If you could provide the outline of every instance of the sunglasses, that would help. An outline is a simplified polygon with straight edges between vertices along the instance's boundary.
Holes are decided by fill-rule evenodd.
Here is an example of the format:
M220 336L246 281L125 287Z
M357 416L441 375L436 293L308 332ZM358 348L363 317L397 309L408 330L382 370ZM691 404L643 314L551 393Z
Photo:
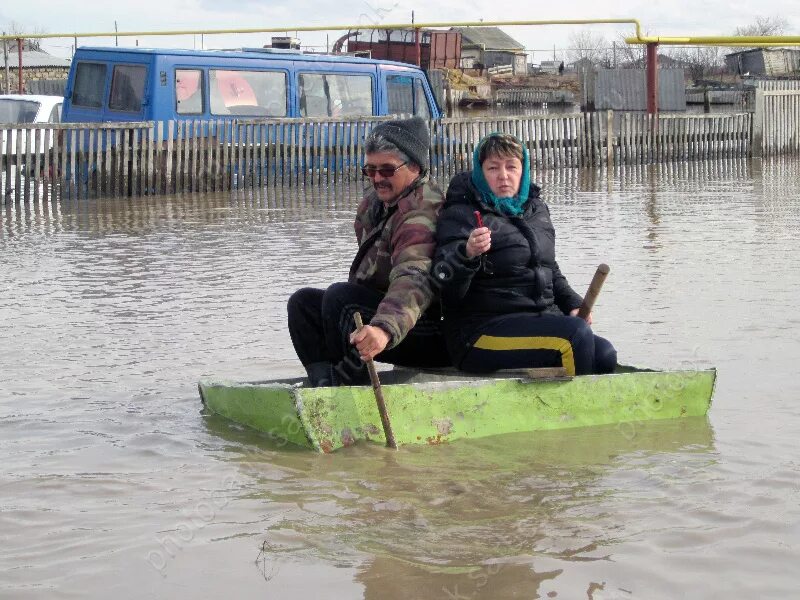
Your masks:
M395 167L389 166L384 166L378 167L368 164L362 167L362 174L366 177L372 178L379 173L384 178L389 178L394 176L397 170L407 165L407 161Z

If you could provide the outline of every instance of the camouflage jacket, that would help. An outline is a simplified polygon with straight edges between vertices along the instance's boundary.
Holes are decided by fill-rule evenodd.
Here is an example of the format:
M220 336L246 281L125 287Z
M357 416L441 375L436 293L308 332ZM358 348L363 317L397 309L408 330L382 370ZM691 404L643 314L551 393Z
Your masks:
M428 275L435 249L436 220L444 198L442 192L428 180L428 176L422 176L389 205L383 203L372 190L359 204L355 222L355 231L360 247L350 270L349 280L386 293L370 323L383 329L392 337L386 348L391 348L400 343L430 305L436 294Z

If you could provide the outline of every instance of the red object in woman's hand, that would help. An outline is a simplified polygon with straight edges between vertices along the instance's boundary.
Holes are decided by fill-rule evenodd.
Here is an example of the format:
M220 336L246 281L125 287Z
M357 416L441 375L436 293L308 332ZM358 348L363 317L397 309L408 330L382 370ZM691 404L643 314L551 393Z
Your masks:
M480 211L473 211L477 224L476 228L472 230L467 240L466 247L466 254L467 258L473 258L484 253L489 251L491 243L491 231L482 231L484 227Z

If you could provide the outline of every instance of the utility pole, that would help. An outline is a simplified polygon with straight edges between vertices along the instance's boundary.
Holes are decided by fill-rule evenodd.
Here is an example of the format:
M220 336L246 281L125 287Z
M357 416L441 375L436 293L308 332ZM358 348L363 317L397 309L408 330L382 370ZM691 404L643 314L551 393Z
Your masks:
M115 32L118 32L118 25L116 20L115 19L114 24ZM115 36L115 46L118 47L118 36Z
M17 38L18 62L18 94L24 94L23 73L23 48L24 40L21 38Z
M646 44L646 78L647 100L647 113L655 116L658 112L658 61L657 57L658 49L658 43L651 42ZM653 123L658 123L655 119Z
M4 38L3 43L3 47L5 70L5 93L10 95L10 71L8 57L8 40ZM6 32L3 32L4 37Z
M416 66L421 67L421 55L420 36L420 32L419 28L414 27L415 45L415 62ZM411 15L411 20L412 26L415 22L415 17L413 9Z

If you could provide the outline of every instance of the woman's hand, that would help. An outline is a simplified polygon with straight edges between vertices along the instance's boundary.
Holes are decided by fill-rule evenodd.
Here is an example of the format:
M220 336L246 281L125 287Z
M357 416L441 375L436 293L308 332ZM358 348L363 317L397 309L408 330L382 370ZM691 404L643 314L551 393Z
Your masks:
M591 326L593 322L593 314L591 311L588 316L585 320L586 320L587 324ZM570 316L577 316L580 308L576 308L569 312Z
M376 326L366 325L359 331L353 332L350 336L350 343L354 345L359 352L361 359L365 362L373 359L384 350L390 340L389 334L381 328Z
M484 253L488 252L491 246L491 233L488 227L478 227L471 232L466 244L466 250L465 250L467 257L471 259Z

